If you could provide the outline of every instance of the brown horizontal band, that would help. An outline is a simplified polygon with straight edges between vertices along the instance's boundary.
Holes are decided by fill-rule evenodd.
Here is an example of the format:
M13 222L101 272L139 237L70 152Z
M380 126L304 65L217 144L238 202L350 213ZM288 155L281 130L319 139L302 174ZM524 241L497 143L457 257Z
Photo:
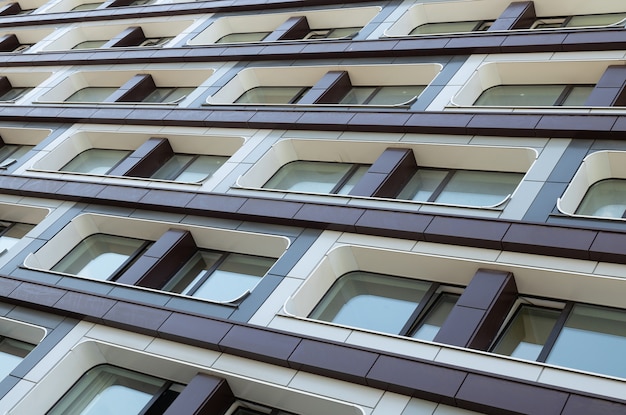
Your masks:
M118 19L130 19L165 16L184 15L204 13L234 12L268 10L296 7L308 7L355 3L365 3L369 0L348 0L338 3L334 0L215 0L206 1L125 7L117 7L60 13L9 15L2 16L0 27L31 26L64 23L95 21L110 21Z
M327 204L258 197L250 197L147 188L66 180L8 176L0 176L0 193L80 202L228 219L338 231L465 246L596 261L626 263L626 252L622 248L626 243L626 231L608 231L599 229L548 224L538 224L519 221L441 215L348 206L340 204Z
M426 56L467 55L478 53L516 53L596 51L619 50L626 48L626 28L607 28L591 30L579 29L575 31L552 31L538 34L527 31L520 32L468 33L445 35L364 40L332 40L320 42L288 41L246 44L215 45L169 48L135 48L128 50L117 48L39 52L35 54L6 54L0 63L0 67L72 65L101 65L109 63L123 64L126 60L130 63L168 63L181 60L187 62L282 60L291 61L295 53L300 60L327 59L422 57ZM0 27L3 27L4 20L11 16L3 16ZM41 15L43 20L53 15ZM46 22L50 24L62 22Z
M609 114L555 113L532 114L528 113L446 112L412 112L407 110L374 108L348 110L340 107L322 108L292 106L288 109L282 108L261 108L257 106L206 106L199 108L169 108L165 106L156 107L136 105L131 108L124 108L117 105L99 106L33 105L28 106L0 105L0 121L80 123L135 125L173 125L183 127L206 127L340 131L434 134L569 138L622 140L626 133L626 114L613 113Z
M448 405L490 414L585 415L592 413L601 413L605 415L622 414L626 411L626 401L596 395L540 383L521 380L426 360L309 337L268 328L179 312L161 307L155 307L120 299L72 290L50 284L28 282L14 277L0 276L0 295L6 302L55 314L74 317L99 324L131 331L255 360L376 388Z

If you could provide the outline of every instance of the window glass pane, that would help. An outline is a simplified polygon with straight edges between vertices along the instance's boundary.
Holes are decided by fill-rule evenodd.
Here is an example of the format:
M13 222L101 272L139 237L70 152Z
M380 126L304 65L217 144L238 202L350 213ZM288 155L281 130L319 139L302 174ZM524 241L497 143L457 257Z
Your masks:
M411 35L430 34L447 33L462 32L468 32L473 31L476 26L478 25L479 21L464 21L462 22L444 22L428 23L418 26L412 30L409 34Z
M243 93L234 103L241 103L252 104L256 103L261 104L287 104L296 102L307 88L303 87L255 87Z
M619 218L623 216L626 211L626 180L612 179L601 181L593 184L588 190L576 212L576 213L584 215Z
M566 98L561 105L570 106L580 106L584 105L587 99L591 93L594 88L593 86L574 86L571 90Z
M107 414L124 415L138 415L164 385L165 381L154 377L112 366L102 365L94 368L85 373L46 415L103 415Z
M339 28L331 29L325 37L331 39L336 38L342 38L352 36L359 32L361 28L362 27L348 27L344 28Z
M263 187L272 189L298 191L322 193L330 193L333 189L351 168L353 164L345 163L317 162L312 161L296 161L284 165Z
M25 87L19 88L14 88L16 87L12 88L8 91L0 96L0 101L12 101L16 100L31 90L32 88Z
M191 163L177 176L173 179L180 182L195 183L202 181L211 176L220 167L224 164L228 157L222 156L199 156Z
M558 28L562 27L565 22L566 18L562 17L557 17L555 18L544 18L536 20L531 27L531 29L541 29Z
M0 146L0 167L6 167L30 151L34 146L18 145L5 144L5 145Z
M65 100L67 102L101 102L103 101L116 91L119 89L116 87L87 87L77 91Z
M87 41L84 41L77 44L73 47L71 48L76 50L83 49L90 49L99 48L108 42L106 41L108 40L91 40Z
M252 32L248 33L234 33L226 35L216 41L215 43L230 43L251 42L260 41L264 39L271 32Z
M425 86L387 86L379 88L367 103L369 105L396 105L408 102L420 94L424 90Z
M626 359L624 359L624 350L626 350L626 313L622 310L617 310L585 305L575 305L556 341L546 361L548 363L620 377L626 377Z
M274 263L275 259L242 254L230 253L227 257L200 287L190 295L195 297L208 299L215 301L231 301L240 297L245 293L252 290Z
M157 88L146 97L140 102L149 103L170 103L175 102L185 97L195 89L194 87L182 87L176 88L174 87L170 88L164 87L160 87L162 88Z
M508 195L513 193L524 174L501 172L489 172L460 170L456 171L439 196L437 197L436 202L441 203L472 206L493 206L502 202Z
M96 234L88 236L75 247L60 261L51 270L85 277L104 280L111 276L132 256L133 256L145 242L141 240L105 234Z
M95 174L105 174L109 171L123 159L130 154L131 151L106 149L89 149L81 153L60 169L60 171Z
M346 195L350 193L358 181L363 177L370 167L370 165L362 165L357 168L350 176L350 177L341 187L336 193L339 194Z
M0 252L10 249L13 246L33 228L34 228L34 225L22 223L16 223L14 224L8 224L9 227L7 231L3 233L0 237Z
M486 89L473 105L496 106L550 106L554 104L564 90L565 85L502 85Z
M0 381L6 377L23 359L35 346L32 344L9 338L0 337Z
M175 37L157 37L153 38L148 38L139 44L139 46L144 47L151 47L160 46L165 44L174 38Z
M163 288L162 290L177 293L186 293L192 288L201 280L206 277L207 271L212 269L220 258L223 256L223 253L202 250L195 253L192 257L170 280Z
M151 177L156 179L169 180L173 180L181 182L194 183L199 182L210 176L220 167L224 164L228 157L224 156L200 156L196 157L191 155L177 154L171 158L158 170Z
M560 310L552 310L533 306L523 305L518 311L496 346L493 350L496 353L529 360L536 360L539 356L561 312Z
M426 282L398 277L374 274L359 271L346 274L338 279L311 314L310 318L351 326L395 334L399 333L406 323L431 285Z
M178 176L178 175L193 158L193 155L178 154L174 154L169 160L164 163L162 167L157 170L151 177L155 179L168 180L172 180Z
M604 14L586 15L574 16L566 23L565 27L599 26L605 26L620 22L626 18L626 13L612 13L610 14Z
M101 2L95 2L91 3L87 3L78 5L71 9L70 11L77 11L92 10L97 8L98 7L102 4L104 4Z
M339 102L339 104L352 105L357 105L364 104L368 98L373 94L377 87L361 86L353 86L343 98Z
M429 200L433 193L441 183L445 179L449 172L446 170L419 169L413 176L398 196L397 198L400 199L420 201L424 202Z
M439 297L420 324L417 330L410 337L431 341L433 340L449 315L460 296L455 294L450 294L446 293L439 296Z

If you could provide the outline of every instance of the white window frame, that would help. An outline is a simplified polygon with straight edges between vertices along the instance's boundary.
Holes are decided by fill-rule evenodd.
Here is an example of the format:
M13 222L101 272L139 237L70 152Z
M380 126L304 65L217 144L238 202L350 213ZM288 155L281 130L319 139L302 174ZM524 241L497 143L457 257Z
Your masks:
M173 70L111 70L107 71L91 70L79 71L71 74L50 88L50 90L37 98L33 103L51 103L67 105L85 105L89 102L80 102L74 103L65 101L73 94L86 87L113 87L118 88L138 74L147 74L151 75L157 87L198 87L206 81L215 71L211 67L200 70L185 69ZM96 102L92 104L107 105L140 105L144 106L153 105L176 105L189 96L188 94L184 99L173 102L154 103L132 102L114 102L108 103Z
M170 134L164 134L158 131L153 133L143 132L130 133L101 130L81 130L63 139L41 157L35 160L27 166L28 172L39 173L50 175L74 175L95 180L104 176L75 172L66 172L59 170L82 152L91 148L134 151L149 139L153 137L166 137L175 154L211 155L232 157L244 144L245 138L241 136L233 136L204 134L200 132L185 134L176 133ZM127 180L188 184L201 187L211 176L201 182L193 183L147 178L139 178L128 176L116 176Z
M176 37L187 30L191 25L195 24L196 20L171 19L143 19L125 23L110 25L82 24L66 30L59 36L55 38L52 37L48 38L46 44L41 47L40 51L57 51L70 50L77 45L84 41L109 40L118 35L131 26L140 26L146 38ZM137 48L142 47L139 45L130 48ZM161 45L161 47L167 47L167 45Z
M626 219L622 218L582 215L576 212L586 193L593 184L606 179L622 179L626 180L626 151L619 151L607 150L592 153L585 157L581 165L567 187L562 196L557 199L557 207L560 212L566 215L574 217L582 217L620 221L626 221Z
M224 105L245 105L234 103L243 93L253 88L261 86L288 86L313 87L328 71L348 71L352 86L377 86L428 85L433 81L443 68L442 64L434 63L422 64L355 65L313 66L261 67L252 67L241 70L234 78L213 95L207 98L207 104ZM315 105L348 106L347 104L311 104ZM285 104L255 104L259 105L287 105ZM285 85L285 79L289 79L289 85ZM353 107L358 105L348 105Z
M359 26L364 27L383 9L378 6L363 7L332 9L313 11L305 10L287 13L267 13L222 17L213 22L209 27L187 42L191 46L196 46L213 44L226 35L235 33L258 32L272 32L289 18L302 16L306 17L311 30L321 29L355 27Z
M247 254L274 258L278 260L287 249L290 243L289 238L275 235L197 226L178 223L171 223L96 214L82 214L76 217L37 251L28 255L24 262L24 266L28 268L49 273L85 279L90 278L55 271L51 269L74 248L88 236L100 233L150 241L156 241L166 232L170 229L180 229L190 231L199 250L203 248L220 251ZM217 302L197 297L187 297L204 301ZM139 289L152 290L144 287L135 287ZM106 281L113 284L119 284L113 281ZM180 294L168 293L175 296ZM223 303L233 302L230 300ZM165 292L159 290L152 291Z
M470 109L474 111L492 111L496 109L510 112L519 107L495 106L473 106L477 99L484 91L495 86L504 85L579 84L596 85L609 66L624 64L626 61L616 60L591 60L587 61L571 60L561 61L526 61L520 62L506 61L490 62L482 64L451 99L446 108L447 110L460 109ZM534 106L526 108L539 108L543 111L552 109L557 112L568 107L558 106L560 107L550 106L545 107ZM619 107L614 110L611 106L611 111L620 111ZM573 66L577 70L572 70Z
M528 174L538 156L538 152L534 149L522 147L505 147L466 145L361 141L361 142L337 140L295 139L285 139L277 142L245 173L237 179L235 186L246 189L253 189L273 193L304 193L266 188L262 186L283 166L295 160L338 162L361 164L372 164L388 148L412 148L418 167L427 167L465 170L502 171ZM443 205L435 202L420 202L398 199L387 199L402 203ZM507 200L514 197L514 193L492 208L502 208ZM357 197L353 196L324 194L333 197Z
M202 363L189 363L189 348L180 348L166 356L85 338L81 340L30 389L22 399L8 411L6 415L45 413L88 369L101 364L110 364L187 385L197 373L204 373L225 379L235 396L271 407L278 407L303 415L317 415L321 413L337 415L365 415L365 411L356 405L327 397L310 393L274 383L236 374L213 368ZM195 355L209 354L203 362L211 360L214 352L194 347Z
M477 20L496 20L506 9L511 2L505 0L459 0L455 1L447 1L420 3L407 7L403 14L388 28L384 32L384 37L399 37L408 35L414 28L425 23L446 22ZM618 13L626 11L622 3L611 1L598 3L588 2L574 2L567 0L534 0L534 7L538 19L564 16L611 13Z

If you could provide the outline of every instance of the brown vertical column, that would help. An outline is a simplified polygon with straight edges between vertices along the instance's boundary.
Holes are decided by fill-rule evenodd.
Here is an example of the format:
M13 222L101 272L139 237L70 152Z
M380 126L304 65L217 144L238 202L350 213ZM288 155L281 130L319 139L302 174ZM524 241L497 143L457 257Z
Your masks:
M530 28L536 19L536 15L533 1L525 1L521 2L512 2L491 26L487 31L500 30L525 29Z
M115 281L131 285L136 285L149 288L160 289L180 268L197 251L197 247L190 232L185 230L171 229L166 232L136 261Z
M506 317L516 301L518 293L513 274L507 272L485 269L479 269L476 273L452 310L434 340L434 341L461 347L485 350L491 345Z
M5 76L0 76L0 95L4 95L12 89L12 85L8 78Z
M133 77L112 94L106 98L104 102L140 102L156 89L156 86L150 74L138 74Z
M302 97L298 102L300 104L320 104L337 103L349 92L352 87L348 72L344 71L329 71L306 93Z
M1 36L0 39L0 52L9 52L13 51L19 47L20 43L16 35L14 34L6 34L8 35Z
M168 160L175 155L167 138L162 138L152 137L143 144L109 172L108 175L121 176L141 177L145 178L150 177Z
M129 27L103 45L102 48L125 47L134 46L138 46L142 42L146 40L144 33L141 27L137 26Z
M387 197L392 198L396 196L412 176L417 170L417 166L412 149L394 148L387 148L378 158L354 187L350 193L352 195L370 197Z
M271 33L267 37L263 39L264 42L268 41L287 40L296 40L304 38L310 31L310 29L306 17L302 16L295 16L287 19L284 23Z
M22 10L20 6L17 2L12 2L14 3L10 3L0 6L0 16L11 15L15 15L21 12Z
M212 415L223 414L235 402L235 398L226 380L224 379L200 373L198 373L189 383L172 403L164 413L164 415Z
M614 65L607 68L603 75L594 88L585 103L586 106L622 106L626 105L626 65Z
M106 7L122 7L131 5L131 2L132 4L134 0L114 0L106 2Z

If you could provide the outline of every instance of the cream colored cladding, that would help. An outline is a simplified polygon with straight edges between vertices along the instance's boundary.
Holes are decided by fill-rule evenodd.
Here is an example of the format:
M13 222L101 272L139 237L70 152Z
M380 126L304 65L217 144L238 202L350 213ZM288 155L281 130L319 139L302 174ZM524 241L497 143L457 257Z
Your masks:
M470 414L470 412L384 392L380 390L334 380L283 367L279 367L193 346L185 346L165 340L90 323L81 322L21 380L0 402L0 410L9 414L44 413L90 368L100 365L112 365L184 384L189 383L198 372L226 379L236 398L270 407L275 407L305 415L316 415L320 413L331 413L339 415L363 415L385 410L390 405L400 411L422 406L431 408L432 414Z
M582 371L563 365L547 364L480 351L470 351L423 340L355 327L349 324L315 320L310 314L326 293L340 277L355 271L389 275L435 283L462 289L469 284L477 270L486 269L513 273L519 293L518 307L526 303L558 309L568 302L593 304L608 309L622 305L621 287L626 270L624 265L612 265L597 261L567 260L552 257L473 248L456 247L422 241L412 241L328 231L320 237L254 317L249 321L277 329L331 339L338 342L383 350L392 350L418 358L485 371L504 376L511 376L545 384L610 395L619 398L626 383L623 378L602 374L601 370Z

